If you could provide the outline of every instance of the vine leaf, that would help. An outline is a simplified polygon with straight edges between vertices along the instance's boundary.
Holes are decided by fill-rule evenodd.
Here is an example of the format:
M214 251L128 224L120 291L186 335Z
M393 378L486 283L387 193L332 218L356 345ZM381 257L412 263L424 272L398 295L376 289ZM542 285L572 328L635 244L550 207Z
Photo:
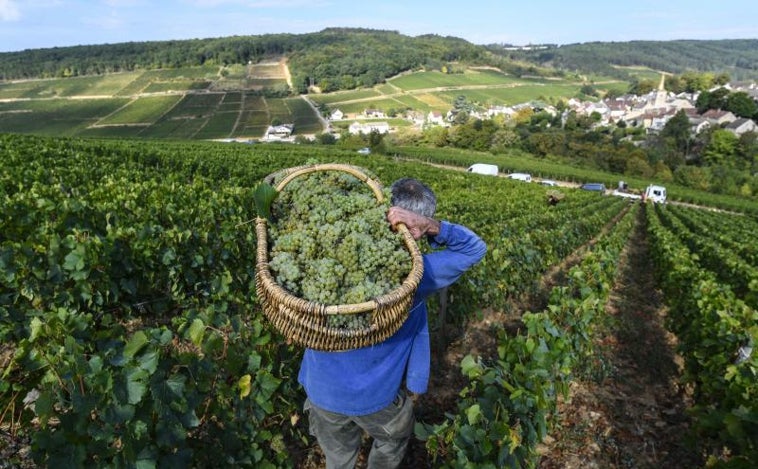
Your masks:
M265 218L270 221L272 221L271 210L271 205L278 195L278 191L274 187L267 183L260 183L256 188L254 192L254 199L257 215L261 218Z

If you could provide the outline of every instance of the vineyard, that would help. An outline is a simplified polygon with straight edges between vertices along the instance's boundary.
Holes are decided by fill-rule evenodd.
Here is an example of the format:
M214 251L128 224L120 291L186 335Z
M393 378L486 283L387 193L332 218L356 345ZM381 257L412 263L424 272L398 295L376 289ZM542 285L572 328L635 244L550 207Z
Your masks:
M669 308L667 324L677 337L683 362L682 383L692 394L694 452L724 467L752 467L758 462L758 376L758 253L750 240L758 228L756 218L668 206L643 205L570 188L559 205L547 205L545 187L438 168L411 160L361 155L331 147L83 140L1 135L0 211L0 446L24 443L34 464L53 467L316 467L319 453L301 411L304 396L296 380L301 350L285 342L264 319L255 294L255 214L252 190L264 177L280 169L315 162L338 162L367 168L385 184L407 175L428 182L439 196L438 218L459 222L477 232L489 245L485 259L429 306L433 317L444 311L445 322L429 319L442 349L456 338L441 333L465 329L467 323L495 311L518 316L513 323L490 325L491 353L464 354L449 406L421 413L416 429L414 455L429 467L534 467L540 462L539 446L555 426L558 403L569 395L572 380L586 369L596 351L595 337L617 275L617 265L635 230L642 226L648 239L657 282ZM554 269L562 270L561 280L545 287L543 278ZM523 298L538 298L532 311L518 311ZM21 453L12 454L9 468L25 465Z

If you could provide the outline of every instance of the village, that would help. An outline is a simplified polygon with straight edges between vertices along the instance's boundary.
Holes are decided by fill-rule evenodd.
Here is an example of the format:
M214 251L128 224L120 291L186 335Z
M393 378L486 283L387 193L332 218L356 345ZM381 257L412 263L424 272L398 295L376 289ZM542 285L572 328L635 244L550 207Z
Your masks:
M683 93L675 94L664 89L662 76L658 88L645 95L627 94L613 98L585 101L574 98L568 100L563 111L559 111L555 106L541 102L530 102L511 105L494 105L484 110L471 110L468 117L483 120L502 116L506 121L514 119L526 109L532 112L545 112L555 116L561 112L563 123L572 111L578 116L594 116L596 128L621 124L630 127L642 127L649 135L661 131L669 120L680 111L684 111L689 119L693 137L710 128L723 128L739 136L749 132L758 132L758 124L752 119L737 116L729 111L711 109L701 114L697 112L696 103L700 93ZM361 113L347 114L338 109L333 109L325 121L325 131L339 138L339 122L352 121L346 129L352 135L376 133L387 134L397 130L385 119L389 117L383 110L368 108ZM430 111L426 114L418 111L407 111L402 118L411 122L413 128L422 130L437 126L448 127L454 125L457 110L451 109L445 113L438 111ZM261 142L293 142L296 131L294 124L269 126ZM744 92L758 103L758 84L754 82L738 82L715 87L710 92L722 87L731 92Z

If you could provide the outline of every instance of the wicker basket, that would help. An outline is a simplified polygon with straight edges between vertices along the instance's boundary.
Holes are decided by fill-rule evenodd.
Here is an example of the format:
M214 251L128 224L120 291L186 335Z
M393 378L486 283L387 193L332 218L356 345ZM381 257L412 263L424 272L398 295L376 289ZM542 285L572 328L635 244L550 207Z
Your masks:
M257 250L256 269L256 290L265 314L277 330L290 342L316 350L329 351L340 351L358 348L378 343L392 336L402 325L406 319L423 272L423 262L418 246L405 225L398 226L412 260L411 272L397 289L366 302L353 304L327 305L298 298L276 283L269 267L266 218L257 217L256 222ZM321 164L290 168L273 174L265 179L272 184L276 176L285 176L275 187L279 192L296 177L317 171L342 171L350 174L369 185L378 201L384 201L381 185L369 177L358 167L340 164ZM329 315L359 314L370 313L371 317L370 326L362 329L348 329L329 327L327 320Z

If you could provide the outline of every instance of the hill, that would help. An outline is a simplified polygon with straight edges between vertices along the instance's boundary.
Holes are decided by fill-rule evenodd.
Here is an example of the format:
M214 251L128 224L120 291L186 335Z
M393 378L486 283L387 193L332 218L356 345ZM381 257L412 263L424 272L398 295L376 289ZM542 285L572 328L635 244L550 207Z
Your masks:
M725 73L730 75L732 79L754 79L758 77L758 39L740 39L738 40L684 40L662 41L596 42L560 46L550 45L528 48L516 48L505 45L489 45L488 50L507 60L520 60L540 66L572 71L612 76L622 79L630 79L630 74L621 67L640 66L676 74L684 73L689 71L702 72Z
M316 33L300 34L275 34L169 41L134 42L35 49L0 54L0 80L64 77L144 70L256 63L272 57L286 56L292 73L294 92L302 93L315 84L325 91L373 86L401 72L423 68L434 69L454 63L494 66L512 75L561 75L567 73L596 74L630 80L631 74L615 66L641 66L672 73L682 73L687 71L727 73L734 79L758 78L758 39L596 42L560 46L548 45L527 49L495 44L486 46L472 44L460 38L431 35L412 37L394 31L353 28L328 28Z

